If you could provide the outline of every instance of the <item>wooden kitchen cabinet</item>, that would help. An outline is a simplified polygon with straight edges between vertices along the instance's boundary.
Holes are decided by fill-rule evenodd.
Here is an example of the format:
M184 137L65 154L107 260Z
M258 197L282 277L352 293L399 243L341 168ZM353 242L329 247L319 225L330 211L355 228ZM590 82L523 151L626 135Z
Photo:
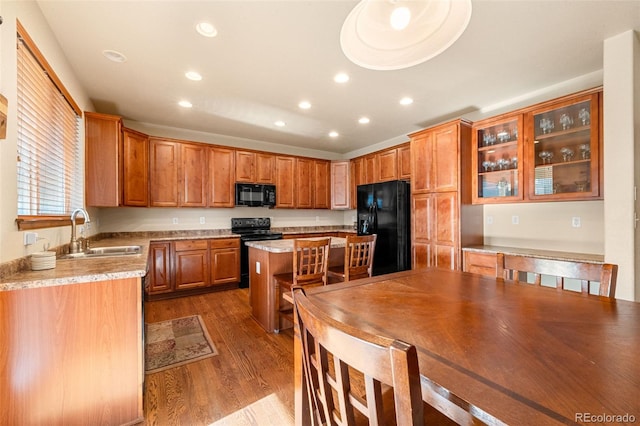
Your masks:
M179 143L180 150L179 163L179 180L180 184L179 197L179 207L207 207L207 193L208 189L207 182L207 167L208 147L201 144Z
M295 194L297 182L295 180L295 165L296 161L294 157L276 156L276 207L281 208L295 208L296 199Z
M178 194L179 176L179 155L180 147L177 142L152 137L149 142L150 156L150 207L177 207L179 204Z
M232 238L228 239L215 239L209 240L209 244L211 269L211 285L218 285L230 283L236 283L240 281L240 242L239 238Z
M147 135L124 127L122 131L123 161L123 179L122 177L123 196L122 205L129 206L145 207L149 205L149 139Z
M351 209L357 209L357 186L365 184L365 177L366 179L364 168L364 157L357 157L357 158L350 160L350 168L351 166L350 175L351 179L350 192L350 199Z
M210 280L210 265L208 244L207 240L188 240L184 241L177 241L174 243L175 261L175 290L181 290L190 289L209 286Z
M364 180L363 184L375 183L378 177L378 171L377 169L378 163L376 154L369 154L364 157Z
M463 250L463 271L479 274L491 277L496 277L497 257L496 253L484 253L466 250Z
M503 203L523 200L524 195L523 162L523 114L513 114L485 120L474 124L472 135L472 141L474 152L472 159L472 167L473 203Z
M472 205L471 152L471 130L468 122L456 120L411 135L411 173L412 207L411 211L412 223L412 264L414 269L429 267L436 267L459 270L462 266L462 246L483 244L483 207L479 205Z
M122 134L122 122L120 117L104 114L84 112L85 126L85 179L86 205L98 207L118 207L121 203L121 190L120 183L122 182L121 167L122 146L121 142Z
M316 209L329 209L331 206L331 162L324 160L313 160L313 171L312 180L315 184L315 186L312 190L313 200L313 207Z
M398 180L398 154L397 149L393 148L394 149L388 149L377 154L376 155L376 166L374 167L376 174L375 182L381 182L394 180Z
M331 209L338 210L351 209L351 173L350 166L351 162L347 160L348 161L335 161L331 162Z
M525 164L528 187L528 199L533 201L570 200L585 200L601 198L600 183L602 172L600 157L600 125L599 92L568 96L538 105L525 115Z
M171 242L154 242L149 244L149 274L147 278L146 291L149 295L154 295L172 292L174 290L173 281L173 277L171 265Z
M397 165L398 173L398 180L411 180L411 156L410 143L406 143L398 147L397 149L398 155L397 153L398 167Z
M235 207L235 150L216 147L211 147L209 150L208 167L209 173L209 188L208 205L211 207L226 207L230 208Z
M241 182L252 183L273 184L275 181L275 155L268 153L249 151L236 151L235 156L235 161L236 165L235 172L235 182Z
M296 208L304 208L308 209L313 208L314 174L314 162L312 159L304 158L296 158L295 165L295 177L294 184L296 191L296 202L295 204Z
M142 294L140 277L116 279L4 291L0 292L0 392L2 396L1 425L129 425L144 422L143 401L144 364Z

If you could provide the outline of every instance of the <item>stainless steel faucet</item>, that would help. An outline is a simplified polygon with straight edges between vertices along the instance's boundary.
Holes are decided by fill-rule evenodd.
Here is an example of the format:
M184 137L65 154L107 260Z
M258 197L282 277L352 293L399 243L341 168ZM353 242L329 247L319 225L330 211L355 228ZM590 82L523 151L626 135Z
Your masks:
M87 211L81 208L78 208L73 211L71 215L71 234L70 249L70 253L77 253L81 251L81 244L77 241L76 236L76 218L78 213L82 213L86 223L90 223L90 219Z

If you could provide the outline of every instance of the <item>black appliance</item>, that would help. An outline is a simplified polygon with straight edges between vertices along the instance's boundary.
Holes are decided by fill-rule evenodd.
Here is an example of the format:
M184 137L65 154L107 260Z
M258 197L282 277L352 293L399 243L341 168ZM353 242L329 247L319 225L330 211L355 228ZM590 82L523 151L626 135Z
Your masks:
M409 183L404 181L391 181L387 182L357 186L358 235L377 234L373 268L373 275L379 275L411 269L410 242L410 190Z
M249 288L249 271L248 248L245 243L247 241L270 240L277 240L282 239L282 233L270 231L271 222L269 218L231 218L231 229L232 233L240 235L241 249L241 277L240 288Z
M235 204L237 206L262 207L274 207L276 203L276 192L275 185L263 184L256 184L236 183Z

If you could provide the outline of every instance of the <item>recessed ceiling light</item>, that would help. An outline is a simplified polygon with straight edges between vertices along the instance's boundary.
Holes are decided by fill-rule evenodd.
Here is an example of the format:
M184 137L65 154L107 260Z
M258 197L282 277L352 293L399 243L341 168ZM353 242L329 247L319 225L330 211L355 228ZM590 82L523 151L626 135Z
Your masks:
M349 75L345 73L339 73L335 75L334 80L337 83L345 83L349 81Z
M367 117L362 117L357 121L361 124L368 124L370 121L371 120Z
M202 76L197 72L193 71L189 71L185 73L186 78L187 78L194 81L198 81L202 80Z
M126 61L127 60L126 56L119 52L114 50L103 50L102 53L106 58L114 62L121 63Z
M332 131L328 133L331 138L335 138L339 136L339 133L336 131Z
M274 125L279 127L283 127L287 124L283 121L281 120L277 120L279 121L274 122Z
M178 102L179 106L186 108L191 108L193 106L191 102L184 100Z
M307 101L302 101L297 105L302 109L310 109L311 107L311 103Z
M217 35L217 31L215 27L211 24L207 22L201 22L196 25L196 29L198 33L206 37L214 37Z
M401 105L409 105L413 103L413 99L409 97L404 97L399 101Z

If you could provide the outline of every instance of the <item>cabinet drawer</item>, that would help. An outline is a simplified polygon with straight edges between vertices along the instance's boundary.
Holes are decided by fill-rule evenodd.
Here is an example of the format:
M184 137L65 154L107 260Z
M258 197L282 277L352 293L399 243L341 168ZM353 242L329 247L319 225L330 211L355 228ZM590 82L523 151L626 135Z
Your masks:
M488 276L495 277L496 273L496 253L481 253L464 251L464 271Z
M240 238L233 238L231 239L215 239L209 240L209 245L210 249L236 248L240 248Z
M207 240L194 240L178 241L174 242L175 250L177 252L181 251L194 250L206 250L208 244Z

